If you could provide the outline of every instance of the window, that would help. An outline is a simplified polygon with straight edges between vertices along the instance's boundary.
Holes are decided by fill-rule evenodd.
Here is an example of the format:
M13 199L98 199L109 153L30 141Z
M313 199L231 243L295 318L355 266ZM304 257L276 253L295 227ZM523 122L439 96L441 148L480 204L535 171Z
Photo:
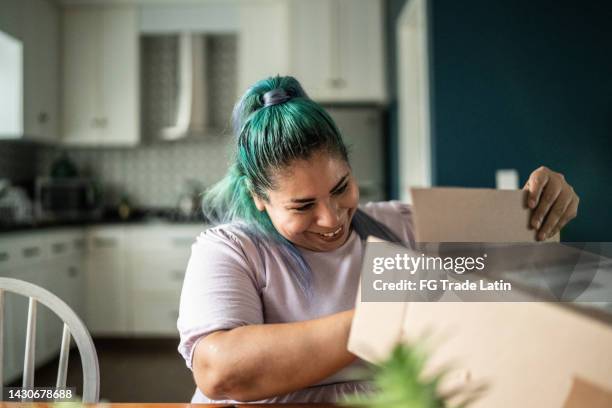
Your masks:
M0 32L0 138L17 138L22 136L23 132L23 47L22 42L1 31Z

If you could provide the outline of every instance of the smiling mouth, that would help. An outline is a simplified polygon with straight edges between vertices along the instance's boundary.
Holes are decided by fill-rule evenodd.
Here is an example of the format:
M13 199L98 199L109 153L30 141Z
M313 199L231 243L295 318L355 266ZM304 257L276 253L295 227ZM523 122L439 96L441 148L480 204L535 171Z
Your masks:
M321 234L323 233L316 233L322 237L327 238L333 238L339 235L344 227L341 226L336 230L332 232L328 233Z

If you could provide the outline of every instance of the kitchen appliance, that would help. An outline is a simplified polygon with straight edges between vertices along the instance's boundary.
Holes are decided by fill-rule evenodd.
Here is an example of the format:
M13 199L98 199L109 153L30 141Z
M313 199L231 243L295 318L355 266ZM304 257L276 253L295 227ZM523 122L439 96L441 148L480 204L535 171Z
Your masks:
M7 179L0 179L0 227L18 225L32 224L33 220L33 213L31 201L23 188L12 186L10 181Z
M102 211L102 207L94 181L87 178L39 178L36 182L35 196L36 219L43 221L72 221L91 220L99 218Z
M361 203L386 200L388 196L387 185L387 141L385 135L385 108L373 105L324 105L325 109L336 123L349 150L349 157L352 169L359 186Z

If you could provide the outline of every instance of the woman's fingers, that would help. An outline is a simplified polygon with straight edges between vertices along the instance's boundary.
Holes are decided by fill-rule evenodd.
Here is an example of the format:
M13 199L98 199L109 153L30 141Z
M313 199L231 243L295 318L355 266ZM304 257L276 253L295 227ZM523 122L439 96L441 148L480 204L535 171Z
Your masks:
M573 200L573 194L568 190L562 190L559 194L547 215L544 223L538 232L538 239L543 240L553 236L562 226L559 225L566 212Z
M528 204L529 208L534 209L538 204L540 200L540 197L544 188L547 184L549 180L549 174L550 170L546 167L542 166L531 173L531 174L525 186L528 191Z
M562 191L562 186L558 183L551 179L549 179L546 186L541 194L539 201L532 215L531 224L535 229L540 230L541 227L545 218Z
M574 192L574 196L570 204L561 218L555 231L551 234L554 235L560 231L567 223L577 216L577 212L579 203L579 198Z

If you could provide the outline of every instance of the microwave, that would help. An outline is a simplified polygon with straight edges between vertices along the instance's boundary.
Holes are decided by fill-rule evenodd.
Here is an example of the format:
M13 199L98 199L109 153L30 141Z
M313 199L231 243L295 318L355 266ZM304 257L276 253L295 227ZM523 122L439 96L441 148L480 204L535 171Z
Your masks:
M93 180L85 178L40 178L36 180L35 193L35 201L36 215L37 219L44 221L70 221L93 220L99 218L102 212L101 200L98 193Z

